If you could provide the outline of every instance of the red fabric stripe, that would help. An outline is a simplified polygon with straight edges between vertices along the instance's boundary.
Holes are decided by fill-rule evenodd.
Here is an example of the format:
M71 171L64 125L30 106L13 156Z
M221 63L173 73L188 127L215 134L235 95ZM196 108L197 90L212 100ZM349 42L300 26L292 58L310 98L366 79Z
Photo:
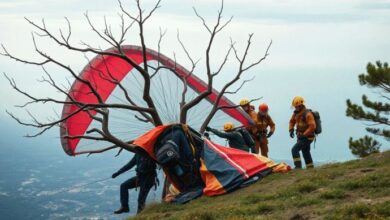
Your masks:
M225 148L220 146L219 146L206 139L206 142L210 147L212 149L216 152L230 164L234 167L242 174L244 178L249 178L249 175L247 174L245 169L238 164L233 160L230 157L222 148Z
M240 150L232 148L220 146L220 145L210 142L212 141L207 140L207 142L211 148L215 150L220 156L224 158L233 166L244 176L247 178L252 176L256 174L269 168L265 162L266 161L261 161L256 155Z

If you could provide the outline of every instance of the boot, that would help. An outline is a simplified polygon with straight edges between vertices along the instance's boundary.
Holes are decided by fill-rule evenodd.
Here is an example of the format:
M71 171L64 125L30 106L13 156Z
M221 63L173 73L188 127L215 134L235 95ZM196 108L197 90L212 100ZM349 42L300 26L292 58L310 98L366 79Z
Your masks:
M138 205L137 211L137 215L139 213L144 209L145 205Z
M293 158L295 167L295 169L302 169L302 163L300 157L298 158Z
M114 214L118 214L125 213L129 212L129 208L127 207L123 207L123 206L118 209L119 210L114 211Z
M308 163L310 164L306 164L306 169L310 169L314 168L314 167L313 163Z

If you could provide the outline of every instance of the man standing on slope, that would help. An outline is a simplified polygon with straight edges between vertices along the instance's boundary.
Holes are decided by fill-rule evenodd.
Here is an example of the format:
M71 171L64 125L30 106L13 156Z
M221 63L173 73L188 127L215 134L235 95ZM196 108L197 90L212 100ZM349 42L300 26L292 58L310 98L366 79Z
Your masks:
M293 146L292 150L292 154L294 163L296 169L302 169L302 164L301 159L299 151L302 151L303 157L305 161L306 168L313 168L313 162L312 157L310 151L310 146L312 142L315 138L315 133L316 125L314 116L312 112L307 109L304 104L304 99L299 96L295 96L292 102L292 105L295 109L289 123L289 129L290 137L294 139L294 128L296 124L297 143Z
M244 111L248 114L255 124L252 126L245 128L248 130L252 137L255 142L255 153L258 154L259 152L260 145L260 141L257 134L257 126L256 128L257 120L257 114L255 110L254 111L255 107L251 105L249 100L244 98L245 99L241 99L239 104Z
M116 172L112 174L112 178L115 178L121 174L131 169L136 165L136 176L133 177L122 183L120 187L120 197L121 207L113 213L120 214L125 212L129 212L129 204L128 206L129 195L128 190L130 189L139 187L137 214L143 210L147 196L150 190L156 183L157 174L156 173L156 163L142 150L138 150L135 154L133 158L124 166Z
M263 103L259 105L259 111L257 115L257 136L259 140L260 146L261 155L265 157L268 157L268 139L272 136L275 131L275 125L272 119L268 113L269 108L267 104ZM270 129L268 132L268 127L270 127ZM259 148L255 150L259 151Z

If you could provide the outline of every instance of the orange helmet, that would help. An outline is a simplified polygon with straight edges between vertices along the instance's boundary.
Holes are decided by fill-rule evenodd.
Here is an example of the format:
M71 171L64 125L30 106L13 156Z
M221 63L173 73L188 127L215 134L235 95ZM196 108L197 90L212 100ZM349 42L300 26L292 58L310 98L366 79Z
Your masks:
M304 104L304 100L303 97L299 96L298 96L294 97L294 98L292 102L292 106L294 107L298 107L296 106L302 105Z
M260 104L258 108L260 112L264 113L268 112L269 108L267 104L263 103L261 104Z
M234 124L230 122L226 122L223 127L224 129L224 131L229 131L233 129L234 129Z

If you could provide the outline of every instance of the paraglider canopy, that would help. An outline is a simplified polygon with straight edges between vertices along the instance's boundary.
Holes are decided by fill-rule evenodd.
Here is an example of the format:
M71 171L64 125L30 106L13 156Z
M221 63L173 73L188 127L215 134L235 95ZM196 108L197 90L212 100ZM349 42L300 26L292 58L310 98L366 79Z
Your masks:
M164 124L169 123L175 123L179 121L181 95L184 87L182 80L185 76L188 86L188 90L186 94L186 100L190 100L207 89L207 84L174 61L165 56L150 49L146 49L146 59L152 70L159 69L150 74L151 81L150 94L156 105L157 110ZM143 96L143 78L135 68L127 62L116 56L103 55L95 57L79 74L80 79L88 81L105 103L112 103L129 104L127 95L139 106L146 106ZM62 123L60 132L62 147L67 154L74 156L79 152L109 145L106 141L100 141L69 137L81 136L94 127L100 126L91 116L96 112L79 111L81 106L73 103L64 105L61 118L70 117ZM153 123L143 121L139 112L120 109L110 109L109 129L111 133L122 140L127 141L134 139L140 135L154 127ZM200 127L218 96L218 92L214 89L208 97L189 110L187 117L187 124L196 129ZM231 121L237 124L248 125L253 122L240 108L223 108L215 114L210 124L216 127L222 127L224 122ZM76 80L69 91L67 101L75 100L80 103L91 104L98 104L98 98L91 90L88 85L80 80ZM121 51L130 59L139 65L143 65L144 55L142 47L134 46L123 46ZM227 98L223 96L219 103L220 106L231 106L235 105ZM118 53L117 49L111 48L104 52L113 53ZM121 89L117 83L113 83L112 79L119 81L123 87Z

